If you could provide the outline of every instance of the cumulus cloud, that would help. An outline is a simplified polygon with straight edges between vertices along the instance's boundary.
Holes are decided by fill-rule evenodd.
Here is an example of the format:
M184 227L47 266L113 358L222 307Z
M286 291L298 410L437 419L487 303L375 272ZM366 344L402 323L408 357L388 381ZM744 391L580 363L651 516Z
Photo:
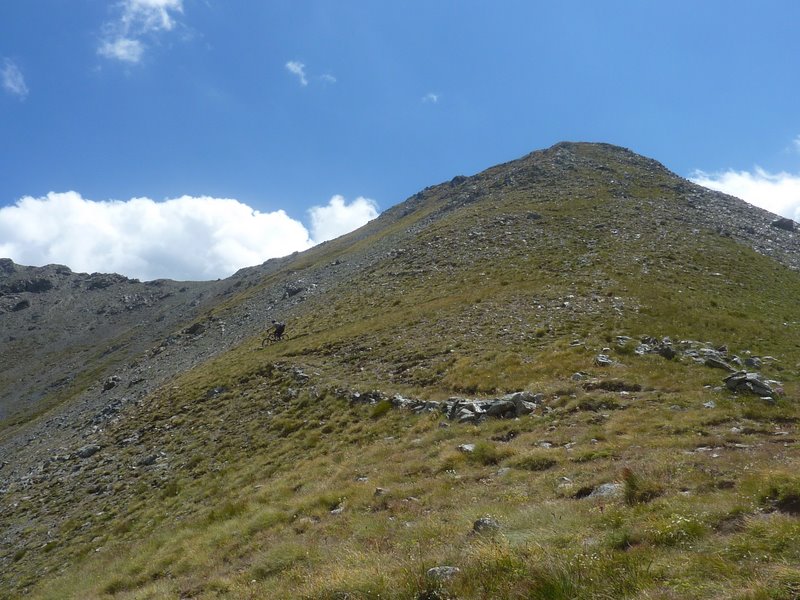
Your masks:
M348 232L378 215L374 201L359 198L347 206L342 196L334 196L327 205L311 208L312 236L304 225L281 210L262 213L235 199L185 196L160 202L138 197L127 201L95 201L83 198L79 193L71 191L63 193L52 192L43 197L24 197L11 206L0 208L0 255L25 265L64 264L78 272L114 272L145 280L164 278L179 280L205 280L226 277L243 267L257 265L268 259L304 250L317 243Z
M348 205L342 195L334 195L326 206L315 206L308 210L311 223L311 236L315 243L319 243L335 238L351 231L365 224L379 215L378 207L375 201L364 197L358 197Z
M130 63L138 63L142 59L145 48L143 38L174 29L177 23L175 15L183 12L183 0L124 0L118 5L119 15L115 20L104 24L104 33L97 50L98 54L104 57Z
M116 272L141 279L168 278L183 280L211 279L228 276L241 267L259 264L266 259L305 249L312 245L305 227L281 210L269 213L261 213L234 199L186 196L161 202L145 198L135 198L128 201L91 201L74 192L51 193L42 198L24 197L13 206L0 208L0 256L9 257L21 264L38 265L53 263L65 264L74 270L90 272Z
M694 183L738 197L754 205L784 217L790 218L796 221L800 221L800 174L793 174L785 172L771 173L757 166L753 172L730 170L718 173L707 173L699 170L694 172L690 178Z
M3 59L3 65L0 71L0 76L2 79L2 84L5 91L10 94L16 96L21 99L25 99L28 95L29 91L22 73L18 66L9 58Z
M304 63L296 61L288 61L285 65L285 67L289 72L298 77L299 82L303 86L307 86L308 82L305 71L305 67Z

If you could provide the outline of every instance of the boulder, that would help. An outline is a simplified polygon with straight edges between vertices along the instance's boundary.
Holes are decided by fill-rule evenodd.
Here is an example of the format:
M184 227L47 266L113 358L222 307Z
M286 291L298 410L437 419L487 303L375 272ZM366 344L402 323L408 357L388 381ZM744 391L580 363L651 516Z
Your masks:
M784 218L780 218L771 222L771 226L780 229L788 231L795 231L795 223L792 219Z
M483 516L475 521L473 524L473 533L492 533L498 531L500 528L500 523L494 518L490 516Z
M500 418L513 418L517 416L517 406L510 400L498 400L489 404L485 411L486 416Z
M624 485L620 483L604 483L593 489L589 495L590 498L611 498L621 496L623 492Z
M199 335L203 333L206 328L204 324L199 322L197 322L184 329L184 333L188 335Z
M717 355L710 355L705 358L704 364L709 367L714 368L722 369L732 373L736 371L736 369L726 362L720 357Z
M760 374L746 371L737 371L727 377L723 380L727 388L733 392L754 394L758 396L775 398L778 392L770 384L778 382L771 382L764 379Z
M678 353L673 349L671 345L663 344L657 347L657 353L664 358L671 360L675 358Z
M516 410L516 416L520 416L532 413L536 408L536 406L544 401L544 394L539 393L537 394L525 391L526 392L519 392L505 396L502 400L507 400L514 403Z

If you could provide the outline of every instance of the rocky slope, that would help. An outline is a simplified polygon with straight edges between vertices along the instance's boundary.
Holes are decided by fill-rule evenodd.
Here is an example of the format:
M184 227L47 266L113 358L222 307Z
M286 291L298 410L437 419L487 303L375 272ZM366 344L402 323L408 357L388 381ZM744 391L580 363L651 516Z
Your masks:
M295 461L324 465L326 455L350 465L340 440L354 435L364 452L382 454L398 433L369 427L390 406L408 409L391 418L398 432L414 428L438 445L444 432L425 428L424 414L450 416L461 428L483 423L483 415L520 419L549 415L550 434L527 432L541 442L571 453L576 441L550 441L576 426L574 411L627 409L633 392L660 418L672 419L671 407L711 410L703 403L731 403L726 394L752 395L744 388L726 387L713 362L754 372L752 380L781 412L781 442L790 438L797 417L787 402L797 390L800 238L793 225L737 199L701 188L672 174L660 164L613 145L564 143L483 172L427 188L357 231L302 253L246 269L220 282L135 282L116 275L76 274L63 267L30 268L0 261L0 357L0 408L6 423L0 432L1 590L10 597L60 573L67 574L118 544L147 543L163 527L213 522L219 506L242 506L243 515L259 501L230 497L255 477L258 490L288 485ZM154 581L181 579L175 566L102 584L85 596L131 592ZM259 335L272 317L289 322L287 342L261 349ZM625 427L600 411L587 426L612 439ZM292 519L310 519L291 534L301 536L321 518L298 498ZM497 435L521 448L531 420ZM447 476L459 459L443 454L431 477ZM205 581L180 592L186 597L215 597ZM630 449L597 454L607 470ZM250 573L245 550L238 549L237 568ZM450 505L425 510L454 519ZM416 452L413 434L396 453ZM602 482L576 490L576 498L590 495ZM262 462L263 475L249 474L248 465ZM590 477L588 472L562 474L571 481ZM481 488L487 472L469 481Z

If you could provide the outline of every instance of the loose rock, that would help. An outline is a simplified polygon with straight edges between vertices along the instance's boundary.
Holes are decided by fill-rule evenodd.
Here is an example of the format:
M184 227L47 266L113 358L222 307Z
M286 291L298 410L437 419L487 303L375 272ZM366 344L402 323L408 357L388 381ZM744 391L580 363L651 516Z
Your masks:
M449 566L437 566L427 570L426 574L428 578L438 581L446 581L456 576L460 571L459 567Z
M485 516L476 520L473 525L473 533L490 533L498 531L500 528L500 524L497 520L490 516Z

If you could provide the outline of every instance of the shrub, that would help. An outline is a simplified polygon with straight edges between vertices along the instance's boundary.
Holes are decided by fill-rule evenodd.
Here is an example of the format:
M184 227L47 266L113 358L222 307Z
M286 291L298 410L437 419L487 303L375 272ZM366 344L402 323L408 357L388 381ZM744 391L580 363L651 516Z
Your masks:
M530 471L544 471L556 465L557 461L553 458L540 453L530 454L517 458L512 464L513 467Z
M624 486L624 502L630 506L641 503L645 503L661 495L663 491L661 487L651 483L642 481L629 467L625 467L622 472L622 478Z
M800 515L800 477L784 476L776 476L767 481L759 494L758 500L763 505L785 513L796 515Z
M373 419L377 419L381 417L391 411L392 407L392 403L388 400L382 400L373 407L370 416Z
M493 444L482 441L476 443L473 452L467 455L471 461L479 463L483 465L495 465L504 459L512 455L513 451L507 448L499 448Z

